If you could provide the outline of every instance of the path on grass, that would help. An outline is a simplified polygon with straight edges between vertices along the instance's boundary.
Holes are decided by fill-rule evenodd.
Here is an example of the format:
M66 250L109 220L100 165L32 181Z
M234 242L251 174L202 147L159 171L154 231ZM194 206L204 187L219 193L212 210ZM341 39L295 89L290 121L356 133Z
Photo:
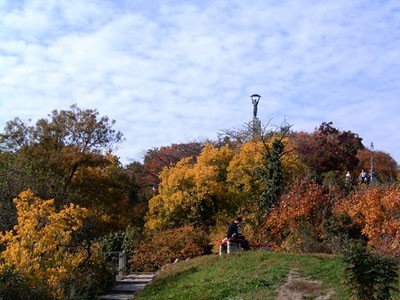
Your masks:
M327 300L331 299L336 293L331 289L323 289L321 281L311 279L311 278L302 276L295 270L291 270L288 275L286 282L278 289L278 295L276 300L301 300L308 299L323 300Z

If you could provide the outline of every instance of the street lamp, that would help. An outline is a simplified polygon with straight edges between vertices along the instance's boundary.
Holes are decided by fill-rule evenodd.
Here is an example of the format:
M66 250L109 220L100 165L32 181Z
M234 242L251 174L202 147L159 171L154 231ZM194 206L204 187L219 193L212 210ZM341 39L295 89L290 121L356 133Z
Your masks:
M370 183L374 183L376 178L375 178L374 161L374 146L372 142L371 143L370 147L371 149L371 162L370 179Z

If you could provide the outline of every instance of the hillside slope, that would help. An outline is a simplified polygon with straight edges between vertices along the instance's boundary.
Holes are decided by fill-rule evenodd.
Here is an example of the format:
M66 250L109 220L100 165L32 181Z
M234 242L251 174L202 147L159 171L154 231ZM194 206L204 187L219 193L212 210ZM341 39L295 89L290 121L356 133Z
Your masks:
M162 299L187 300L194 299L199 300L222 299L226 300L263 299L320 299L349 299L349 292L344 283L343 271L344 267L343 263L337 256L294 254L250 251L231 255L220 256L216 255L203 256L189 261L181 262L168 266L165 270L161 271L154 282L145 288L138 298L139 300Z

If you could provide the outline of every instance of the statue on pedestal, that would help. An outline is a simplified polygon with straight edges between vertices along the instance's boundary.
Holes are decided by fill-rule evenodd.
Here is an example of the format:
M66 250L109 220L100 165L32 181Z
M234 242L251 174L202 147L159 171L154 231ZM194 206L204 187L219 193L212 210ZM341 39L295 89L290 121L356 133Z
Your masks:
M257 94L254 94L250 96L252 100L253 108L253 121L252 119L253 134L260 133L261 131L261 122L257 117L257 107L261 96Z

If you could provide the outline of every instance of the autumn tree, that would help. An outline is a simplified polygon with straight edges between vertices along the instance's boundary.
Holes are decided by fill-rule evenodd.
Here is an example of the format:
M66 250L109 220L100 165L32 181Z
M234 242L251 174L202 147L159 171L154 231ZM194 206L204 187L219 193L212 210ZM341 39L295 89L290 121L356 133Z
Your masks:
M0 136L0 147L3 152L0 170L0 176L7 179L6 184L6 189L2 190L1 200L9 202L22 191L28 189L43 198L55 198L55 204L59 206L73 202L89 206L103 206L107 203L116 206L127 199L127 194L123 187L117 188L118 185L126 185L125 181L118 181L124 176L115 174L124 172L116 157L111 154L112 148L118 143L122 141L122 133L113 129L114 121L105 116L99 116L98 110L81 110L74 104L69 110L53 111L47 118L38 120L34 126L26 124L17 118L7 123L4 132ZM89 181L95 177L101 179L101 185L96 187ZM103 193L99 193L99 186L104 187ZM113 190L112 195L106 191ZM115 190L118 190L120 194L116 195Z
M189 143L172 144L169 146L165 146L158 148L154 148L147 150L143 160L142 168L139 170L137 161L127 166L127 169L134 169L137 177L137 181L140 186L156 186L160 183L159 174L166 166L167 168L172 167L183 158L189 157L194 158L200 154L204 145L202 143L194 142Z
M0 150L3 152L11 152L13 153L25 147L29 146L32 142L34 138L34 128L31 126L25 123L17 117L12 120L7 122L3 134L0 134Z
M237 193L242 193L244 198L251 199L251 202L258 203L257 210L261 210L265 213L267 207L271 207L273 204L277 204L277 201L284 185L289 185L296 177L303 177L306 172L306 166L300 162L297 153L293 149L293 141L288 137L271 136L268 140L250 142L243 145L233 158L228 169L228 181L232 189Z
M14 184L14 178L9 176L13 175L9 168L9 161L12 154L5 153L0 151L0 194L2 198L0 200L0 232L12 229L12 228L16 222L16 212L15 207L12 201L13 197L18 193Z
M293 182L289 190L283 195L279 206L273 207L271 212L266 219L266 229L271 239L281 247L287 250L304 252L317 251L321 251L321 237L323 233L323 222L330 216L332 208L331 194L327 188L314 182L306 180L299 180Z
M192 163L192 157L185 158L178 162L174 168L164 168L160 175L161 181L159 188L158 194L149 201L149 211L146 218L146 225L148 229L171 228L194 224L210 224L214 222L215 213L220 210L231 209L229 203L230 197L226 187L227 168L234 152L227 147L217 148L208 143L203 149L195 164Z
M218 133L218 138L217 145L222 146L224 146L222 145L228 146L233 149L236 148L240 148L241 146L254 140L254 132L252 124L252 122L249 123L244 125L242 128L226 129Z
M139 244L134 246L132 250L133 254L130 262L130 268L136 271L155 271L170 263L173 263L176 259L183 260L206 254L210 254L210 242L207 232L196 227L186 225L178 228L166 229L160 232L150 232L145 239L142 239Z
M91 286L95 281L95 276L101 276L101 269L102 259L95 250L93 245L88 241L80 239L80 232L84 227L85 221L89 216L90 212L85 208L72 204L67 205L57 211L53 200L44 200L35 196L30 190L22 193L14 201L16 205L18 216L18 222L14 229L0 234L0 241L6 247L0 254L0 273L13 269L15 273L21 274L32 289L42 288L51 294L52 299L74 298L81 287L87 290L95 287Z
M355 169L359 161L357 157L358 151L363 149L362 139L356 134L349 131L341 131L333 127L331 122L327 123L322 123L320 127L311 134L302 132L295 135L296 145L296 149L302 162L304 162L309 168L312 173L320 180L322 174L331 171L340 171L343 175L349 170L351 171Z
M177 162L189 156L194 164L195 158L199 155L204 145L202 143L194 142L189 143L173 144L170 145L147 150L144 156L143 162L135 161L129 164L126 168L126 172L130 178L129 193L129 201L135 216L133 222L138 225L143 225L143 218L148 208L148 202L157 192L160 181L160 173L165 168L171 168L175 166Z
M24 189L29 188L43 196L58 197L69 199L67 192L69 186L77 173L82 167L103 165L110 163L102 157L115 144L121 141L123 134L111 128L115 122L107 117L99 117L99 113L95 110L81 110L74 104L70 110L54 111L49 115L49 119L39 119L34 127L27 125L17 118L7 123L5 131L0 137L0 147L7 153L13 153L15 159L11 163L10 169L18 175L26 174L23 180L16 182ZM13 168L12 164L20 162L24 165L17 165ZM18 169L24 174L18 174Z
M94 225L98 229L103 226L103 231L107 232L109 227L113 230L119 230L124 229L129 222L136 217L128 198L128 192L131 186L127 175L116 157L112 155L107 154L102 157L104 163L97 165L81 167L80 171L76 173L74 179L71 183L70 189L75 197L74 203L90 208L92 214L98 215L98 219ZM97 235L102 235L100 230Z
M371 186L357 191L344 200L339 202L335 210L338 213L346 213L362 228L362 232L369 240L369 244L391 255L400 255L399 247L400 235L400 190L398 186L393 186L389 187L383 186Z

